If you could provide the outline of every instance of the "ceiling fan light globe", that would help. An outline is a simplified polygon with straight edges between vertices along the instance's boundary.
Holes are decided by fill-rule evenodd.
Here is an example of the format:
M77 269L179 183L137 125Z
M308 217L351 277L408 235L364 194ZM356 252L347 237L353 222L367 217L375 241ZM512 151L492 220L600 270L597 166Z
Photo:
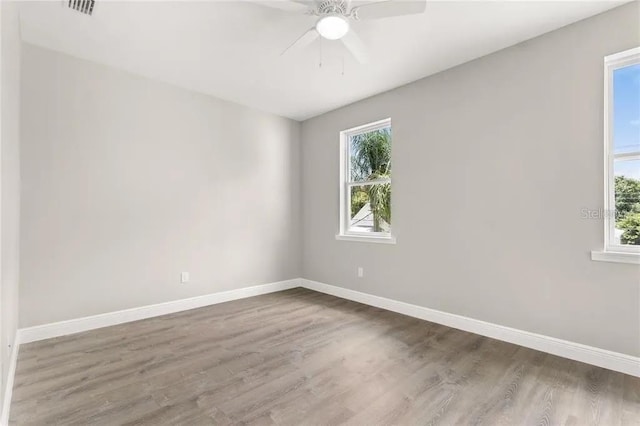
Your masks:
M337 15L329 15L321 18L316 25L316 29L323 38L331 40L337 40L346 35L349 30L349 22L344 17Z

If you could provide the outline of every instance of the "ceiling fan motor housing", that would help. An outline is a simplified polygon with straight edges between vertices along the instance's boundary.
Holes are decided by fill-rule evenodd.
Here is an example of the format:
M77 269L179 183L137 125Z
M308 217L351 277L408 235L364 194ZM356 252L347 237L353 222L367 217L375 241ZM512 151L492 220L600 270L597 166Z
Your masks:
M346 2L341 0L328 0L318 4L317 11L318 15L322 15L337 14L345 16L348 15L347 11L348 7Z

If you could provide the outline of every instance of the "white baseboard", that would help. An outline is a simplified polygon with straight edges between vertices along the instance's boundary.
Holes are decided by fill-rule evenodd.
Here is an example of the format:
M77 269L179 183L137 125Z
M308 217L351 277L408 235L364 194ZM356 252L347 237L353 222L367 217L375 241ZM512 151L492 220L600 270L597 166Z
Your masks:
M640 358L551 337L499 325L462 316L356 291L301 278L302 286L309 289L417 318L496 339L570 359L620 372L634 376L640 377Z
M16 332L16 336L15 336L9 363L7 378L5 385L2 408L0 419L0 425L4 426L8 425L10 409L10 405L12 398L12 393L14 381L19 348L20 343L19 338L19 333Z
M27 343L95 329L145 319L225 302L299 287L300 283L299 278L283 281L232 290L145 306L70 320L19 329L18 333L20 343Z

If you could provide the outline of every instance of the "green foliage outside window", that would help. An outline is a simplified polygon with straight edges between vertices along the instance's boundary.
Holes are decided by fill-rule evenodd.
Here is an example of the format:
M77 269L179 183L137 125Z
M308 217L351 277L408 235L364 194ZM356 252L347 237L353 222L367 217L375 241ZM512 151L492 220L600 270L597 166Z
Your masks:
M358 189L351 195L351 217L355 216L366 204L369 200L368 192L363 189Z
M391 178L391 128L386 128L357 135L351 137L351 171L353 180L369 180ZM382 221L391 224L391 186L388 182L383 184L363 186L361 190L356 192L351 199L351 211L353 216L369 201L373 217L373 232L383 232Z
M625 230L621 236L621 243L624 244L636 245L640 245L640 213L631 213L626 215L623 219L618 222L619 229Z
M615 196L616 218L616 227L623 231L619 241L623 244L640 245L640 180L621 176L615 176Z

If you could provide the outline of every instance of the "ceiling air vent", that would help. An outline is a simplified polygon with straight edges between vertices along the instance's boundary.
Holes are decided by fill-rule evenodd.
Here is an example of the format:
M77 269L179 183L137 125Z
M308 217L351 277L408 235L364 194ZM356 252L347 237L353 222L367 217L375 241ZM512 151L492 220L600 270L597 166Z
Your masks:
M68 7L75 10L88 15L92 15L95 3L95 0L68 0Z

